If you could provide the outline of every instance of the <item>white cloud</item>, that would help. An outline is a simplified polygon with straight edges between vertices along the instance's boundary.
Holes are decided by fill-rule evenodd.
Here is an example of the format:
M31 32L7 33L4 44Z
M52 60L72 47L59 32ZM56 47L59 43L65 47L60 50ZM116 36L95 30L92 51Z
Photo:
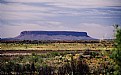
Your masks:
M79 16L83 15L81 16L88 15L104 15L111 14L115 15L116 14L120 14L121 12L119 11L113 11L109 10L105 11L100 11L95 9L84 11L69 10L56 8L49 6L51 7L42 6L28 5L20 3L10 3L6 4L1 4L0 7L0 14L3 14L1 15L0 16L2 19L11 20L37 20L44 19L46 17L50 17L61 16L65 15L66 16ZM108 0L107 1L101 0L84 0L86 1L80 0L75 1L73 0L25 0L27 1L23 0L11 0L11 2L19 2L30 3L30 2L32 3L37 2L35 3L40 2L40 3L44 2L50 2L51 5L56 5L62 7L67 7L65 6L72 8L70 7L74 8L73 7L77 8L79 7L83 8L83 6L89 8L95 6L93 7L95 7L97 3L97 6L103 5L101 6L110 5L114 5L116 4L114 3L119 3L119 0L117 0L114 2L111 0L110 1ZM109 3L110 4L105 4L105 3ZM92 5L94 6L90 6L91 5ZM50 3L46 3L48 4ZM112 4L113 2L114 4Z
M33 6L25 4L17 3L11 3L7 4L0 4L0 8L1 10L0 11L8 10L11 11L32 11L30 10L35 11L39 11L43 12L51 10L53 10L53 8L49 7L41 7Z
M53 10L53 8L47 7L37 7L29 5L19 4L9 3L11 4L1 4L0 7L0 14L3 14L1 15L0 15L2 19L14 20L15 18L15 20L18 19L24 19L22 20L29 19L36 19L34 20L39 19L40 19L46 16L50 17L51 16L56 16L56 15L52 13L48 13L51 11L49 10Z
M3 27L0 27L0 33L2 37L10 37L17 36L21 31L30 30L50 30L69 31L87 31L89 34L90 35L95 38L104 38L102 37L108 38L112 37L113 31L112 33L113 27L104 25L92 23L82 23L78 25L72 26L74 21L69 18L73 16L74 16L74 19L81 17L81 18L85 18L85 20L87 20L86 18L91 19L96 18L91 16L94 15L98 15L97 18L112 18L112 16L98 16L101 15L109 15L109 14L114 16L113 18L117 17L121 18L120 16L115 16L113 15L121 14L121 11L107 10L104 11L96 9L89 9L91 8L95 8L99 7L104 8L107 6L121 6L121 0L7 0L5 1L16 2L18 3L14 3L0 4L0 19L1 19L7 23L4 27L3 25L5 24L0 23L0 25ZM59 20L61 21L65 20L66 21L70 20L70 23L65 23L59 22ZM55 19L57 19L57 21L53 21L53 17ZM45 2L45 6L41 5L43 2L44 4ZM77 19L77 20L79 23L81 19ZM40 4L40 5L35 5L37 3L41 3ZM119 7L115 7L116 8L114 9L119 9ZM114 7L108 7L110 8L114 8ZM50 5L51 6L46 6L46 5ZM34 5L31 3L35 3ZM10 21L12 23L9 23ZM85 9L87 10L82 10ZM101 21L103 22L102 19ZM49 21L48 19L49 17ZM15 32L16 30L16 34ZM24 22L21 22L22 21ZM11 25L13 26L10 26Z
M51 21L49 22L48 20L48 24L55 25L61 25L62 23L61 22L57 22Z
M11 0L11 2L18 2L31 3L29 2L33 3L37 2L35 3L42 2L46 2L50 4L51 5L57 6L60 7L75 8L77 8L83 6L120 6L121 5L121 1L119 0L75 0L77 1L73 0ZM6 0L8 1L10 0Z
M14 20L24 20L22 21L27 20L37 20L44 19L44 17L47 17L45 16L50 17L57 16L55 14L51 14L42 12L38 13L40 12L31 13L33 12L0 12L1 15L2 14L1 16L0 14L1 17L1 19Z

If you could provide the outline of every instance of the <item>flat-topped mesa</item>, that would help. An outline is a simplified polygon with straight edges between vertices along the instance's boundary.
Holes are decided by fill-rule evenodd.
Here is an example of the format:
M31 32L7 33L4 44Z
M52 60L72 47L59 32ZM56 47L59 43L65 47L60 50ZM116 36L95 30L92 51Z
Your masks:
M81 32L67 31L23 31L23 33L22 31L20 35L51 35L49 36L56 35L60 35L73 36L78 36L76 37L81 36L87 36L88 38L87 32Z
M24 31L22 32L21 32L19 36L15 37L15 39L24 40L87 40L94 39L87 35L87 32L82 32L68 31Z

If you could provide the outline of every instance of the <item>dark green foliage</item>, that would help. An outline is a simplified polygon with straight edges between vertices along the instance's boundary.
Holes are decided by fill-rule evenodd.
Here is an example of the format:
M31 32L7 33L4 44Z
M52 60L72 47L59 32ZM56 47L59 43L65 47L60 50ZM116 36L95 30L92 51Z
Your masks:
M52 67L50 66L42 66L41 68L40 66L39 75L54 75L54 71Z
M85 61L83 59L82 61L78 61L76 65L76 72L78 75L82 74L80 75L87 74L89 73L89 67Z
M91 52L90 56L91 54L91 57L95 57L94 58L100 54L97 52Z
M89 67L85 60L79 60L81 59L77 60L74 60L72 55L71 60L71 64L70 65L71 71L70 69L71 75L73 72L73 75L84 75L89 73Z
M15 63L10 61L8 62L7 62L0 64L0 73L4 73L11 74L12 70L13 72L15 68Z
M14 71L15 71L17 75L18 73L18 75L23 72L23 66L20 64L16 64L15 67Z
M28 64L24 65L24 67L26 72L31 72L31 67L30 66L32 65L29 64Z
M116 36L115 41L115 49L112 51L111 58L113 58L117 64L115 67L116 72L115 70L114 74L119 75L121 74L121 28L117 25L115 26L114 26L116 31L115 38Z
M31 61L33 62L37 62L39 59L38 55L34 53L32 53Z
M59 56L61 54L58 52L52 52L51 51L50 56L55 57L55 56Z
M31 72L35 72L36 70L34 63L32 63L31 66Z
M118 29L117 32L115 41L116 43L116 48L119 50L121 50L121 29Z

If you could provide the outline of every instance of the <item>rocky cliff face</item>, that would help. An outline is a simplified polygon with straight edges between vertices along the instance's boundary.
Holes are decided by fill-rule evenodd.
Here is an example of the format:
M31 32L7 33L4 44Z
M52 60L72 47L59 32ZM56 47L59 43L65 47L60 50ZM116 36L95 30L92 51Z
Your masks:
M92 38L89 36L88 36L86 32L80 32L66 31L24 31L22 32L21 32L19 36L15 37L15 39L24 40L84 40L82 39L87 40L94 39Z

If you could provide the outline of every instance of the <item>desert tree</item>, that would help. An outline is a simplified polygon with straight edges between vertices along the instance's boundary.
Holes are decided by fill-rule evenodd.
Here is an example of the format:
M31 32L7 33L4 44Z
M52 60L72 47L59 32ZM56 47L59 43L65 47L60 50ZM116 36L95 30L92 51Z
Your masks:
M114 42L115 46L115 47L111 55L111 58L113 58L117 65L115 67L115 71L116 69L115 73L114 71L115 75L121 75L121 29L119 25L114 25L115 30L114 35L115 33L115 44Z

